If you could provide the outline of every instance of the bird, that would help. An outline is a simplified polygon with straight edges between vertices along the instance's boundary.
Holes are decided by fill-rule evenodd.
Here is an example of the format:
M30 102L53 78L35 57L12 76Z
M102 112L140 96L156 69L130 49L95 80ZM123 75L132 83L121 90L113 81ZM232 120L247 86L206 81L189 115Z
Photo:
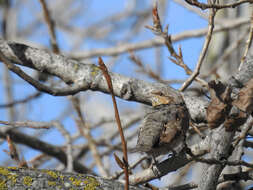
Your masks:
M153 157L155 162L156 162L155 158L160 155L171 153L176 154L182 151L185 146L186 133L188 129L189 125L189 114L187 109L184 103L173 103L170 98L163 95L156 96L159 101L154 101L151 108L146 114L140 125L139 129L138 134L137 144L133 152L144 152Z

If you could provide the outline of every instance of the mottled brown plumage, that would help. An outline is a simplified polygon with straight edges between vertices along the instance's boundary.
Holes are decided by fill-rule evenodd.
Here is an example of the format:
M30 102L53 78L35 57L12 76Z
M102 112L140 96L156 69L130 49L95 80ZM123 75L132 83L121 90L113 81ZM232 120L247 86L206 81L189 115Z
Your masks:
M140 127L138 136L137 145L135 151L145 152L149 155L151 155L154 157L158 156L162 154L166 154L171 152L175 153L179 153L184 147L185 143L185 137L189 124L189 115L185 105L173 104L160 104L162 105L157 105L151 108L151 109L146 115L143 120Z

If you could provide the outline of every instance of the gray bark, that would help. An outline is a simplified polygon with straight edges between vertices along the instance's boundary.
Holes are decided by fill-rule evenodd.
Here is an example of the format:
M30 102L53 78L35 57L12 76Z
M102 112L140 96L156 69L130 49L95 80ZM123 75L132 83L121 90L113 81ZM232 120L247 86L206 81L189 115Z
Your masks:
M96 176L85 174L69 173L51 170L44 170L21 168L11 167L5 168L0 166L0 189L3 190L11 189L14 190L22 190L26 189L35 190L67 190L72 189L79 190L83 189L96 190L119 190L124 189L124 184L120 183L119 181L106 179ZM130 186L129 190L144 190L147 188L141 187L136 187Z
M66 84L66 89L71 89L63 91L60 87L56 88L52 95L61 96L78 93L79 92L89 90L104 92L105 93L109 93L106 82L101 71L96 65L80 63L80 62L70 59L61 55L57 55L21 44L0 40L0 49L6 58L13 63L24 66L59 77L61 79L66 83L70 85L69 88ZM113 73L110 73L112 79L115 95L125 100L134 101L150 105L152 100L152 91L165 91L175 98L180 104L183 100L179 92L163 84L145 82L141 80L130 78ZM218 160L227 159L230 155L230 148L234 132L226 132L222 125L219 128L212 130L208 137L210 141L211 149L209 154L206 157ZM204 190L215 189L220 175L224 167L223 165L220 164L216 165L205 165L204 167L202 177L198 189ZM205 108L209 101L201 100L195 97L190 96L185 93L182 94L191 116L194 121L206 121ZM235 95L238 91L239 87L253 77L253 60L244 63L236 75L229 80Z

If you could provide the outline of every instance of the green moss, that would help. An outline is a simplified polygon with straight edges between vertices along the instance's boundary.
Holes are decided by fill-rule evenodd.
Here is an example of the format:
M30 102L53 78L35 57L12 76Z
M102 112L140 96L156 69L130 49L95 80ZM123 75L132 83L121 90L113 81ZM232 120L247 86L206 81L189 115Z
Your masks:
M64 176L62 175L59 176L62 181L64 180Z
M69 179L72 183L72 184L76 186L80 186L82 182L82 180L74 178L75 177L70 177Z
M0 178L0 190L4 190L7 189L6 180L4 180Z
M7 169L2 167L0 167L0 174L7 177L7 181L11 181L12 185L13 185L15 184L17 179L17 175L12 173L8 169L13 169L17 170L17 168L15 167L7 167L9 168ZM1 187L0 189L1 190Z
M100 71L101 73L101 70L99 69L100 68L95 65L93 63L91 66L91 73L92 77L93 77L97 76Z
M25 178L24 176L23 183L27 186L31 186L33 182L33 180L30 176L26 176Z
M86 186L85 186L84 190L95 190L97 186L98 187L100 185L98 181L97 182L96 178L87 176L85 182Z
M48 185L51 186L56 186L57 183L54 181L48 181Z
M0 168L0 174L5 176L9 175L10 171L8 169L1 167Z
M75 64L74 63L73 68L76 73L78 71L80 67L79 64Z
M84 181L83 179L78 179L74 177L70 177L69 180L71 181L73 185L77 186L81 186L85 185L84 190L95 190L97 186L98 187L100 185L98 181L93 177L85 177ZM82 175L81 177L83 177Z
M45 172L50 176L55 179L58 178L58 174L56 172L47 170Z
M15 185L17 180L18 175L14 174L11 174L7 176L7 179L10 180L12 185Z

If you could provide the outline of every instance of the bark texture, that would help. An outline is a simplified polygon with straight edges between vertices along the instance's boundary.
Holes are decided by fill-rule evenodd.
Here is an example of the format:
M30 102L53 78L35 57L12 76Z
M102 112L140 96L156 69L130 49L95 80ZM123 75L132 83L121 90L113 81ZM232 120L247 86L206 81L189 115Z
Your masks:
M45 189L50 190L68 190L72 189L79 190L119 190L124 189L124 184L114 180L109 180L99 177L90 175L73 173L66 173L58 171L50 170L43 170L22 168L10 167L6 168L4 167L0 167L0 189L5 190L9 189L16 190L28 189L37 190L41 190ZM132 186L128 189L133 190L144 190L147 188L141 188Z

